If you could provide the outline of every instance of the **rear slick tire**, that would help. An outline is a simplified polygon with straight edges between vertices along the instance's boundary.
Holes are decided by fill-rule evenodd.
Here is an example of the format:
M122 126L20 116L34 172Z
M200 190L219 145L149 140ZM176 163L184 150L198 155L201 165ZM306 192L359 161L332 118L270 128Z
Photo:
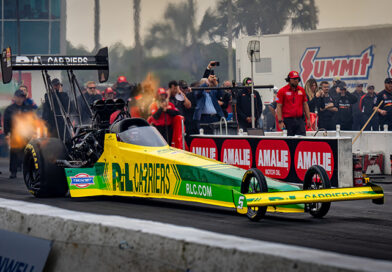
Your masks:
M304 179L303 190L322 189L327 189L331 188L331 184L328 176L324 168L318 165L312 165L307 171ZM331 204L330 202L325 202L323 203L311 203L305 205L309 205L309 212L313 217L317 218L321 218L325 216L328 212L330 208Z
M260 193L264 192L268 192L268 186L265 178L263 174L258 168L252 168L245 172L242 180L241 187L241 193L244 194ZM248 207L247 217L252 221L258 221L264 217L268 206L261 206L259 207Z
M67 158L67 153L64 145L60 139L56 138L45 138L43 139L34 139L29 142L24 150L23 173L24 181L30 193L36 197L40 198L43 197L63 197L68 192L68 188L64 168L57 166L55 161Z

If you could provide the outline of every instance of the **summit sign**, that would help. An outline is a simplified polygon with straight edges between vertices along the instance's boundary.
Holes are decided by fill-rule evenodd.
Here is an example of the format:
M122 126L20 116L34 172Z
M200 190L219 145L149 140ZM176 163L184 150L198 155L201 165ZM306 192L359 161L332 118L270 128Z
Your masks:
M300 72L303 82L306 82L309 78L313 78L318 81L325 80L331 80L335 77L339 77L343 80L359 80L368 79L370 70L372 68L374 57L373 50L373 46L370 46L357 55L336 56L326 57L318 57L320 47L307 48L301 58L300 63Z

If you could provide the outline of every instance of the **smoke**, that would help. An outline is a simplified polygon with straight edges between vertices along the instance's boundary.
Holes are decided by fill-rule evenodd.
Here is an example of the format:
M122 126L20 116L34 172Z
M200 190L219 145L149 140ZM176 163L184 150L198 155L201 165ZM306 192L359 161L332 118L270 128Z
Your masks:
M28 142L32 139L37 138L43 138L48 136L48 129L44 121L37 116L35 112L27 112L25 113L18 113L13 116L12 125L13 123L11 134L11 139L10 144L11 148L24 148Z

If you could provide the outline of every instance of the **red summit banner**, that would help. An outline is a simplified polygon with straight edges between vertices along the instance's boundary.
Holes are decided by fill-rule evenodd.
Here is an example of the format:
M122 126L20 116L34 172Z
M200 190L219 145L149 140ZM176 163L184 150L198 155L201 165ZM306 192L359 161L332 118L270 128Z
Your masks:
M343 80L361 80L368 79L370 70L372 67L374 57L372 45L364 50L358 55L335 56L325 57L317 57L320 50L320 47L307 48L301 58L300 63L300 74L303 82L306 82L309 78L313 78L318 81L327 80L331 80L335 77L339 77Z

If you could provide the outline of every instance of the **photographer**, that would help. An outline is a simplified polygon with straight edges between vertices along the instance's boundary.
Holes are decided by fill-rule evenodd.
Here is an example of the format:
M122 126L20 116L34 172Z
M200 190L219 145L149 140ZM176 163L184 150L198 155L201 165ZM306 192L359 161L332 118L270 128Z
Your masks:
M192 119L199 121L199 123L208 123L219 122L220 118L224 116L221 106L224 103L220 99L222 96L220 91L212 89L212 90L199 91L195 91L195 95L197 100L197 104L195 110L194 118ZM209 75L207 83L201 85L201 87L215 87L219 84L215 75Z
M213 71L214 67L221 65L220 64L220 62L216 61L210 61L204 73L202 78L208 78L210 75L214 75L214 69Z
M181 86L178 85L177 81L173 80L168 83L169 91L168 89L169 95L169 101L174 104L174 105L178 110L182 116L185 116L185 110L191 108L192 105L190 101L186 96L183 91L187 91L188 87L185 81L183 81L183 83L185 82L185 85Z
M173 117L180 114L179 112L172 103L168 101L168 96L166 90L163 88L159 88L157 94L156 101L151 104L150 108L150 112L152 117L151 122L157 129L165 139L170 146L171 144L173 131L172 126Z

